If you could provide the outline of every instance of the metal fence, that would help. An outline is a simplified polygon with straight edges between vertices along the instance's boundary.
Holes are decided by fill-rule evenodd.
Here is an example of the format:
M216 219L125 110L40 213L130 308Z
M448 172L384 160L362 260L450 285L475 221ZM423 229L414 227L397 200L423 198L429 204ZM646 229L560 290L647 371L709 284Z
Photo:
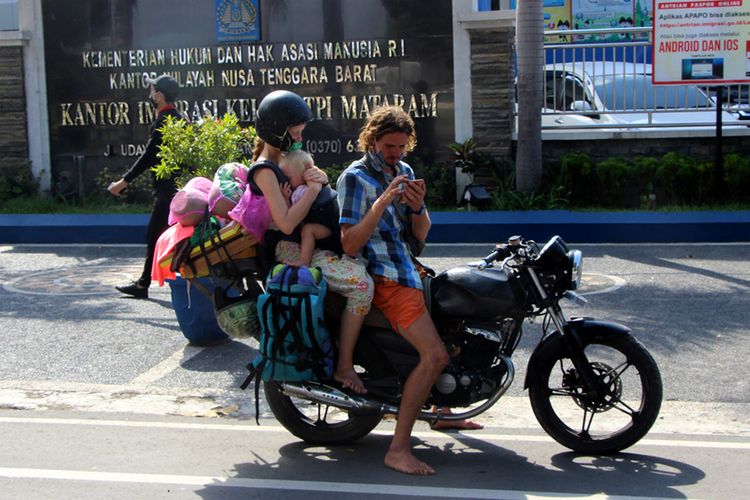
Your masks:
M545 31L544 106L542 120L544 129L587 128L620 128L696 127L715 124L716 105L721 95L721 104L728 121L736 120L746 111L750 111L750 84L737 84L721 86L681 85L652 85L651 80L652 44L650 27L642 28L627 28Z

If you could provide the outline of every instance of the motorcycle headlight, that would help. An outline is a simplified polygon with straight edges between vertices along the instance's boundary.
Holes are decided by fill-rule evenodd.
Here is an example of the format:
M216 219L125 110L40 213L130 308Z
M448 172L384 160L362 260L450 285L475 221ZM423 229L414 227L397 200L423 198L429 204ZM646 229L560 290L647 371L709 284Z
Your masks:
M568 257L570 265L570 275L571 279L570 288L572 290L576 290L579 286L581 281L582 273L582 261L583 259L581 250L573 250L568 253Z

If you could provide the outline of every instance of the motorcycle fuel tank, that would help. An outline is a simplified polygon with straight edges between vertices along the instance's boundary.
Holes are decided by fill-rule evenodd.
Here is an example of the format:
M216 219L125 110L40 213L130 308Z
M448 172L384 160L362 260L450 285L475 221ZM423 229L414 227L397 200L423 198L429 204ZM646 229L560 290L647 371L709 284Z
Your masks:
M510 279L504 270L491 268L481 270L475 267L461 266L443 272L436 276L431 282L433 312L440 316L448 318L469 318L477 320L492 320L498 318L513 316L523 312L525 296L521 287L515 280Z

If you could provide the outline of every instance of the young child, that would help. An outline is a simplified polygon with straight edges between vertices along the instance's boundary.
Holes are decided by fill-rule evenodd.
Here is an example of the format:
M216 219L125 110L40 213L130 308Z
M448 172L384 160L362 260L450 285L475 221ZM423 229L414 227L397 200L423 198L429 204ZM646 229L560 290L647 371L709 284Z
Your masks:
M336 200L335 193L328 195L322 190L319 196L320 202L316 200L315 204L306 217L300 230L300 261L288 263L295 266L310 266L313 253L316 247L316 242L339 236L333 234L333 224L337 225L338 213L338 206L326 206ZM296 203L302 196L307 188L303 178L304 171L314 165L311 155L303 150L296 150L285 155L281 161L279 167L289 180L292 191L289 201L290 205Z
M360 394L368 391L354 369L353 362L353 354L361 326L370 307L374 285L363 263L356 259L343 254L340 237L339 210L336 192L328 187L324 187L305 218L301 230L300 257L299 261L288 261L287 264L297 266L304 265L310 267L316 247L324 251L328 250L327 256L322 261L328 264L323 266L324 275L340 284L350 288L350 293L355 290L357 298L353 303L354 310L349 310L348 304L341 326L338 359L333 378L346 387ZM290 205L299 200L306 187L303 177L304 172L313 165L313 159L306 151L297 150L286 154L281 160L279 167L287 178L293 191L286 190ZM315 262L321 263L320 254ZM332 253L339 254L339 259Z

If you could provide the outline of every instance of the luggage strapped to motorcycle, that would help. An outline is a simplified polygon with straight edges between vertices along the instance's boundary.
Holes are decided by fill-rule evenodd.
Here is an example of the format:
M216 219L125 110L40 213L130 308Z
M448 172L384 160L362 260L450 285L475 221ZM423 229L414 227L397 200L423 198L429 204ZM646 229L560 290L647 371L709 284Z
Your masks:
M256 255L256 241L235 222L233 227L226 226L217 230L207 210L204 218L196 228L196 234L200 235L198 243L190 248L189 257L181 259L180 270L190 285L212 301L217 321L221 329L232 338L243 338L252 337L257 329L256 306L257 297L263 291L255 281L257 268L249 259ZM203 276L210 277L214 287L210 289L195 278Z
M190 240L185 240L175 249L170 266L171 270L180 272L184 279L188 279L212 275L216 276L218 270L226 277L234 278L253 269L244 269L244 265L257 256L258 243L253 236L242 228L237 222L233 222L221 228L215 227L216 223L212 219L207 211L202 221L196 226L195 234L200 236L198 244L191 244Z
M324 380L330 378L333 368L333 351L327 329L323 323L323 303L327 288L325 280L321 276L314 285L315 278L310 268L300 268L279 264L267 278L266 292L258 298L258 315L261 331L258 355L247 367L249 374L240 387L244 390L254 381L256 421L259 425L259 380L270 381L291 381ZM299 284L300 274L309 276L307 284Z

